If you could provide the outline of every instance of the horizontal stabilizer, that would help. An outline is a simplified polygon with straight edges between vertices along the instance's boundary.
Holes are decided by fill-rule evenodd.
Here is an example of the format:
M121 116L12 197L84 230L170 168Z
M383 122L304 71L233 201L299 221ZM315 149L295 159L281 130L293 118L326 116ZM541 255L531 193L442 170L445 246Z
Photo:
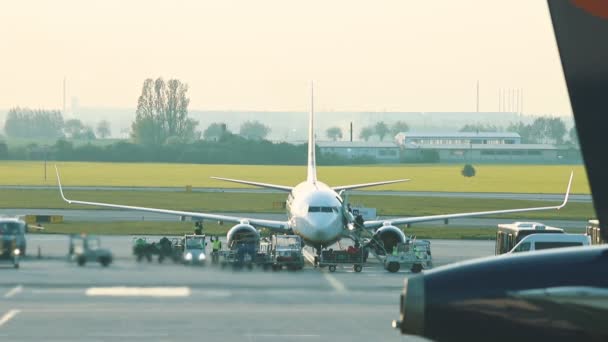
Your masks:
M256 186L259 187L272 189L284 191L289 192L294 188L292 187L273 184L256 182L250 181L233 179L217 177L209 177L213 179L219 180L236 183Z
M367 183L348 185L332 187L334 191L338 192L342 190L348 190L362 188L376 186L390 184L404 182L411 180L409 179L401 179L397 180L394 180L377 182Z

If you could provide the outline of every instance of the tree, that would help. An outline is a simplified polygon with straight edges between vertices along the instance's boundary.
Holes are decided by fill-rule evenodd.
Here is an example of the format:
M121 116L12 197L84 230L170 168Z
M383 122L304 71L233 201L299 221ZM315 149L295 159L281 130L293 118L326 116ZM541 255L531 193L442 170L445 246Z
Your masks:
M391 127L390 131L393 136L397 135L398 133L405 132L409 131L409 126L406 122L400 121L396 121Z
M64 131L67 138L83 140L94 140L96 137L92 128L83 124L79 119L70 119L65 122L64 127Z
M97 133L98 136L103 139L110 136L111 135L111 131L110 124L107 120L101 120L98 124L96 129Z
M567 131L564 123L561 118L547 118L545 131L547 137L552 139L556 144L562 144L564 140L564 136L566 135Z
M203 133L203 139L208 140L218 141L226 134L231 132L227 130L225 123L212 123L207 127Z
M374 131L373 127L368 126L363 128L362 128L361 132L360 130L359 138L364 140L367 142L372 135L374 135Z
M73 138L71 139L77 138L80 134L85 128L84 124L78 119L70 119L64 122L64 132L67 138Z
M462 132L498 132L499 130L498 126L487 124L482 124L476 123L478 124L467 124L462 127L459 131Z
M343 134L341 129L339 127L333 126L335 127L331 127L326 130L326 136L330 139L334 141L338 140L343 138Z
M476 173L476 171L472 164L465 164L462 170L461 169L461 174L465 177L474 177Z
M380 121L374 126L374 130L375 134L379 137L382 142L384 138L389 132L389 129L387 125L382 121Z
M579 143L576 127L573 126L569 131L569 135L570 143L576 145L580 144Z
M254 140L262 140L270 133L271 129L267 126L263 124L258 121L247 121L241 125L239 133L242 136L247 139Z
M527 125L522 122L512 123L505 129L509 132L515 132L519 134L521 138L521 142L525 144L529 144L538 143L538 136L533 134L531 125Z
M195 131L198 122L192 119L188 118L188 111L189 99L186 95L188 86L175 79L170 79L167 83L161 78L157 78L156 80L146 79L143 85L141 94L139 98L136 113L136 118L132 125L132 130L131 134L135 141L142 144L158 146L164 144L169 137L177 137L186 141L195 139L197 135Z
M4 129L7 136L13 138L48 138L55 139L63 136L63 118L61 112L57 111L43 110L34 110L27 108L16 107L9 110L6 117Z

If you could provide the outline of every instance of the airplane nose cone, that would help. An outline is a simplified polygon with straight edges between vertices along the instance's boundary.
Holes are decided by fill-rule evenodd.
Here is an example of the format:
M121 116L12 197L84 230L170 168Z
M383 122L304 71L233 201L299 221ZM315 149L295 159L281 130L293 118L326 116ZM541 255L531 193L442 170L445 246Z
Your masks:
M340 234L340 223L338 215L315 215L313 216L309 216L307 220L307 224L314 232L315 240L320 241L326 241L334 239Z

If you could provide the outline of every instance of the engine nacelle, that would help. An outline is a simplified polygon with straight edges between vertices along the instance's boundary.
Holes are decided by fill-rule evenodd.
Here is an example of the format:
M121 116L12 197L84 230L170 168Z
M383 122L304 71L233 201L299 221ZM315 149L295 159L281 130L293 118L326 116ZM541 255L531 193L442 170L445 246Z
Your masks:
M406 237L402 230L397 227L389 225L387 225L378 229L374 234L373 240L381 241L386 252L391 253L394 247L399 243L403 243L406 241ZM383 252L382 248L377 248L378 252Z
M227 236L227 243L230 249L232 247L233 243L238 242L253 243L258 244L260 239L260 234L258 230L254 227L249 224L241 223L234 226L228 231Z

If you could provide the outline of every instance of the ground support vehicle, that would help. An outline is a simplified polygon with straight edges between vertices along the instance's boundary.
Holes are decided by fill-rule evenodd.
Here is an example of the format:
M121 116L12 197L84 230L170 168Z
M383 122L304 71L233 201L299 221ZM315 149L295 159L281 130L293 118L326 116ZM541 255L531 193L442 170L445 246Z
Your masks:
M99 262L102 266L107 267L112 262L113 258L112 253L107 249L101 248L100 241L97 236L83 234L79 235L75 234L71 234L69 244L68 261L75 261L79 266L83 266L88 262Z
M221 259L220 264L223 269L228 266L232 266L235 269L247 268L252 269L257 264L263 264L267 263L266 254L262 252L263 256L258 256L257 247L255 243L242 242L233 243L231 249L221 252L220 259Z
M161 238L158 242L154 241L150 242L147 237L133 237L133 254L135 255L138 262L142 261L144 258L149 262L153 261L153 256L157 256L158 263L162 263L166 258L170 258L175 262L182 262L183 244L183 238L175 238L169 239L165 237Z
M154 250L156 246L150 242L148 240L146 237L133 237L133 253L136 257L136 260L139 262L146 258L150 263L152 260L152 255L155 254L153 250Z
M384 258L384 268L393 273L398 271L402 268L411 270L414 273L418 273L425 269L429 269L433 267L431 251L430 241L426 240L417 240L408 238L406 242L397 244L392 254L388 255Z
M302 241L299 235L275 235L271 237L269 257L273 270L279 270L284 267L290 270L301 270L304 266L304 258L302 248Z
M330 272L335 272L337 265L352 265L355 272L361 272L363 268L364 263L364 253L363 249L357 249L353 251L341 250L335 251L332 249L322 251L319 259L318 266L323 267L327 266Z
M207 257L206 256L206 235L185 235L184 240L182 256L182 260L184 264L189 265L205 265Z
M18 241L15 235L7 234L2 234L0 237L0 262L5 263L5 262L15 268L19 268L19 262L21 254L21 251L18 246Z

